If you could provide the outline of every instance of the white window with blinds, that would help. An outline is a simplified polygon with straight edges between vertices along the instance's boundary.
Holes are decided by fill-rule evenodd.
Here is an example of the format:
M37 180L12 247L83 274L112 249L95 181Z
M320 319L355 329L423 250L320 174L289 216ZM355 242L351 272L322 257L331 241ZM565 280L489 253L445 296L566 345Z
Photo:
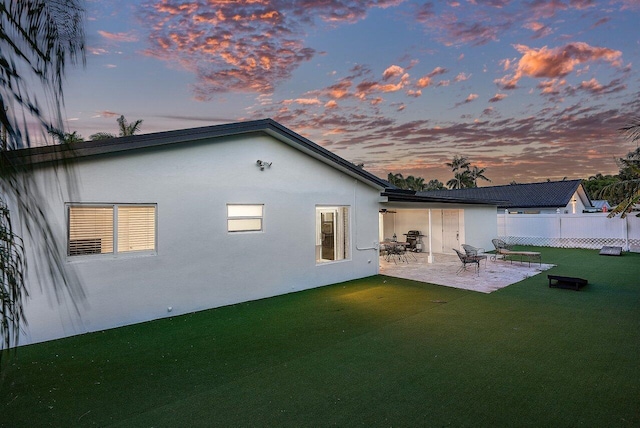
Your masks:
M80 256L100 254L113 254L143 252L156 252L156 218L157 206L153 204L69 204L67 208L68 228L68 241L67 256Z
M227 204L227 228L228 232L254 232L263 230L263 219L264 205L260 204Z

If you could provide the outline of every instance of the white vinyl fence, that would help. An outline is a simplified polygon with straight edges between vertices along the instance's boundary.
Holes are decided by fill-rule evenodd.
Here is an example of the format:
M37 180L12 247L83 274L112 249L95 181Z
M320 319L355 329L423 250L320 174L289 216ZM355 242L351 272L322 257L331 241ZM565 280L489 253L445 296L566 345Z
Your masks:
M635 212L623 219L618 216L614 218L607 218L607 213L591 213L584 214L498 214L498 234L501 239L511 244L569 248L578 248L599 249L605 246L620 246L626 251L640 252L640 218L635 217Z

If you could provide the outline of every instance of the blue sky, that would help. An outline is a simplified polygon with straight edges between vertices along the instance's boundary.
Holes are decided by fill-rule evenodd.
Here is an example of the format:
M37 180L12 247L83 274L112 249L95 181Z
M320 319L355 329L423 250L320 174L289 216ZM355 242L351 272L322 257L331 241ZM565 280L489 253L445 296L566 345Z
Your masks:
M459 154L485 170L493 185L567 178L586 178L597 173L617 173L616 159L637 147L623 139L617 129L640 114L640 79L637 71L640 61L639 0L513 0L420 2L397 0L350 1L346 0L184 0L129 2L91 0L87 2L87 66L70 70L65 88L67 126L87 138L98 131L117 133L116 118L123 114L129 120L143 119L142 132L147 133L269 117L384 178L390 172L416 175L445 182L453 176L444 164Z

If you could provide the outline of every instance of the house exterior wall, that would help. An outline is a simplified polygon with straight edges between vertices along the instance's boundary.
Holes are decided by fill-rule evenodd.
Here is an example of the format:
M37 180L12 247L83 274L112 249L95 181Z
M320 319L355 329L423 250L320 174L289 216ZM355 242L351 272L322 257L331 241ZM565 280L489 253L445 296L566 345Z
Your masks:
M157 252L152 255L93 255L69 257L62 253L67 268L79 276L86 298L78 302L76 312L70 299L56 300L49 291L53 288L46 272L34 272L30 263L29 279L43 278L40 289L32 284L25 312L29 324L20 344L36 342L278 295L377 274L378 204L380 191L271 137L257 134L209 142L191 143L98 158L83 159L73 168L80 188L71 196L50 191L46 214L62 247L66 251L66 203L157 203ZM316 206L349 206L351 254L347 260L316 265ZM226 205L231 204L264 204L263 232L228 233ZM43 168L37 173L42 182L54 181L51 168ZM27 240L27 255L40 257L38 244ZM257 158L273 164L262 172L256 165Z
M483 248L488 251L493 250L492 239L495 239L498 235L497 221L493 207L481 206L471 206L465 210L465 229L464 242L460 242L477 247Z

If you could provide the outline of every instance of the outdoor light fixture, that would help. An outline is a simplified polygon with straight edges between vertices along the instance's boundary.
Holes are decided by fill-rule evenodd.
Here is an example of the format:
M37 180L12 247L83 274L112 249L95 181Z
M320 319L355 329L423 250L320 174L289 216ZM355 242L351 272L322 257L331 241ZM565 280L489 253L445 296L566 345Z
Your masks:
M260 169L262 172L265 168L266 167L270 167L272 164L272 162L268 162L260 160L258 160L257 159L256 164Z

